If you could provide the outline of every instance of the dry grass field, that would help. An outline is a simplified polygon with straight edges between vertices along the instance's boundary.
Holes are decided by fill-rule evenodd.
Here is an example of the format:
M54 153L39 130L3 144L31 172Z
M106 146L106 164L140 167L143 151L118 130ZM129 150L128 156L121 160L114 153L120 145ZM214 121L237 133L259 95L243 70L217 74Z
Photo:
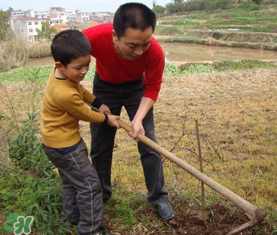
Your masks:
M198 152L195 125L195 120L198 120L201 139L201 147L204 163L204 173L254 205L258 207L262 207L272 212L276 220L277 200L277 166L276 162L277 144L277 71L261 69L251 70L252 71L212 73L171 77L165 77L159 99L155 105L156 136L160 145L199 170ZM119 130L117 136L113 164L113 187L123 187L130 192L140 192L142 196L146 193L140 160L137 151L135 142L128 137L124 130ZM195 204L200 203L200 185L199 181L165 158L164 165L166 188L171 192L174 209L178 212L178 216L185 217L188 209L186 205L178 205L176 197L189 195L195 197ZM206 186L206 203L222 202L224 200ZM82 123L82 130L85 140L89 144L89 135L88 124ZM122 119L128 123L127 116L123 109ZM90 83L85 83L88 89L92 88ZM195 233L180 233L176 234L197 234Z
M263 69L257 69L248 71L232 72L219 72L174 76L165 76L159 98L155 106L156 137L160 145L194 167L199 169L198 153L195 120L198 120L202 155L203 159L204 173L254 205L266 209L269 215L260 227L242 234L265 235L276 234L277 226L277 129L277 70ZM142 169L135 141L131 140L124 130L120 129L117 134L113 160L112 179L114 190L114 196L106 206L105 224L113 235L138 234L148 235L175 234L198 234L221 235L225 234L233 228L247 221L246 215L234 205L206 186L205 193L207 227L206 229L198 215L201 203L200 184L198 180L164 157L165 188L170 192L170 200L175 211L175 218L169 223L162 223L158 221L153 210L145 200L146 190ZM1 114L10 115L7 97L11 96L14 110L18 117L26 114L26 107L22 108L22 103L30 101L27 95L29 89L23 89L22 82L6 83L0 88L1 106ZM1 125L1 155L3 161L6 154L6 127ZM88 123L81 122L81 132L89 148L90 135ZM43 83L36 99L41 99L46 83ZM84 81L83 83L87 89L92 90L92 81ZM121 116L123 121L129 123L124 109ZM133 214L128 214L130 208Z

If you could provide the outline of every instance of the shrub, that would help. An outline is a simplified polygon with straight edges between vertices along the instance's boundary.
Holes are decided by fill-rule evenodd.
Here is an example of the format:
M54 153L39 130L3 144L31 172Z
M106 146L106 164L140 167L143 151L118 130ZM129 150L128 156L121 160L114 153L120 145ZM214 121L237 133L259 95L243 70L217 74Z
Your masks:
M167 63L166 62L164 70L164 74L169 75L173 75L178 73L179 71L177 66L173 64Z
M39 58L49 56L51 56L51 52L50 48L51 42L49 41L46 41L42 42L38 42L29 44L28 51L29 58Z
M61 198L62 194L62 189L60 177L54 169L53 165L44 154L40 140L39 125L39 117L36 104L40 102L38 95L41 88L40 83L41 79L39 75L39 69L35 72L28 75L26 83L27 87L23 92L29 91L27 95L30 104L22 104L28 112L26 117L19 120L12 115L8 117L10 128L16 130L14 135L10 138L9 147L9 155L10 163L7 167L5 163L0 165L0 169L2 173L0 179L0 185L1 191L0 195L1 209L3 213L17 212L25 215L34 217L34 223L31 228L36 232L41 232L46 235L61 235L71 231L71 227L59 219L62 206ZM10 107L10 110L16 110L18 107ZM9 104L15 106L14 102ZM11 130L8 134L12 134Z
M8 69L21 66L27 61L28 55L27 46L25 42L24 42L19 38L6 33L6 34L3 40L1 41L0 46L0 55L1 53L0 62L0 72L3 71L10 70Z

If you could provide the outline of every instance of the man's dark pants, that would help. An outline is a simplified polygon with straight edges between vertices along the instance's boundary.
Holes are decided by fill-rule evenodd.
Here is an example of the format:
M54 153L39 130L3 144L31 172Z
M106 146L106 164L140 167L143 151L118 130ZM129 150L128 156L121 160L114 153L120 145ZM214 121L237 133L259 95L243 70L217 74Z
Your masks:
M123 106L124 106L131 121L133 119L138 109L142 97L145 90L144 84L141 79L131 82L127 82L123 84L114 84L108 83L100 79L99 75L96 72L93 85L93 94L101 99L102 103L108 105L113 115L119 115ZM98 174L103 190L103 198L104 202L110 199L112 193L111 178L111 172L112 158L116 129L106 124L97 124L91 123L91 157L95 168ZM161 202L167 201L168 193L163 188L164 184L164 180L161 156L150 148L141 142L138 142L138 148L141 158L146 184L148 191L148 199L154 206ZM154 133L154 126L153 107L143 120L143 124L146 136L156 142L156 139Z

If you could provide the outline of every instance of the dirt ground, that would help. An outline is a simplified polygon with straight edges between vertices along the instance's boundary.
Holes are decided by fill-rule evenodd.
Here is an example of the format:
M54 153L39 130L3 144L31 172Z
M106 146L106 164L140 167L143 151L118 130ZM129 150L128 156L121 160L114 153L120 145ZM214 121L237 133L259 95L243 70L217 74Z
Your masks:
M276 70L257 69L250 71L213 73L165 77L159 99L155 105L156 136L160 145L191 165L198 168L198 157L195 157L198 152L195 131L195 120L198 120L201 138L201 145L204 162L204 172L212 178L254 205L276 213L277 209L276 191L277 179L276 157L277 131L277 74ZM159 223L152 207L148 208L141 213L136 214L137 224L131 229L125 230L110 221L115 214L106 214L106 224L113 235L137 234L144 235L178 234L183 235L222 235L243 224L249 220L245 213L235 205L231 210L224 199L219 199L205 208L206 222L206 228L201 216L201 207L189 204L180 194L188 191L194 193L199 190L199 182L165 158L164 165L166 188L170 194L170 201L175 211L175 217L169 223ZM146 191L140 162L137 157L136 146L121 128L117 135L113 169L113 184L123 186L132 191L138 191L145 195ZM276 233L277 221L267 218L261 225L239 234L266 235L273 234L274 228ZM89 142L88 128L84 126L83 131ZM140 217L146 217L149 223L145 226ZM128 123L127 114L123 112L122 119ZM207 198L212 197L213 193L207 192ZM91 84L86 83L90 90Z
M155 116L156 136L160 145L194 167L199 168L195 121L198 120L204 169L204 173L216 181L234 192L255 206L264 208L270 215L258 226L239 235L270 235L277 234L277 166L276 162L277 144L277 70L257 69L249 71L195 74L176 76L165 76L159 98L154 107ZM126 229L123 224L113 219L121 217L115 209L118 201L112 199L109 205L111 209L106 211L104 224L112 235L161 235L165 234L180 235L224 235L249 220L246 214L235 205L230 206L229 202L222 197L216 196L212 190L206 189L205 223L203 222L201 212L200 182L164 157L165 189L169 191L169 200L175 212L175 216L171 221L164 223L158 220L154 210L145 200L139 201L132 209L144 207L135 214L135 225ZM113 159L112 180L113 188L122 187L131 192L136 192L145 199L146 192L142 170L135 143L121 128L117 133ZM21 98L16 84L7 85L7 91L12 93L16 103L20 103ZM81 133L88 147L90 139L88 123L81 122ZM92 86L91 80L82 82L87 89L91 90ZM129 123L124 109L121 117L123 121ZM120 194L120 200L124 200L124 194Z

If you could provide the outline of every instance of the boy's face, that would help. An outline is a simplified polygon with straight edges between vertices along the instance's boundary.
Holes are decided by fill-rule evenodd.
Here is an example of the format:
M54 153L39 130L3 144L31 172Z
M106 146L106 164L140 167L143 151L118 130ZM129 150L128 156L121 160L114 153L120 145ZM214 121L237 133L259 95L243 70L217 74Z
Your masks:
M59 62L56 62L56 67L62 74L65 77L70 80L78 83L78 82L82 81L89 69L89 67L91 60L91 56L89 53L88 55L80 57L77 58L71 61L66 67Z
M116 33L117 32L113 31L113 40L114 46L116 50L120 55L122 57L125 59L130 60L135 60L137 59L149 48L151 41L153 31L151 26L146 29L143 31L139 30L141 29L136 29L128 27L125 31L125 34L119 38Z

